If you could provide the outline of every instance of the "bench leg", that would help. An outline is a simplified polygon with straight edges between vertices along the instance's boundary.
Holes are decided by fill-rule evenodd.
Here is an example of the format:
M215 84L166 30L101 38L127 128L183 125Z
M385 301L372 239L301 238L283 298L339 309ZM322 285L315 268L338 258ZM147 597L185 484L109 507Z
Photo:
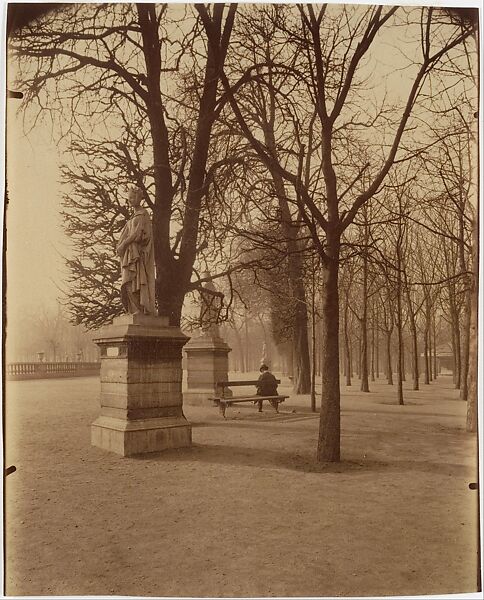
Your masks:
M222 401L219 405L219 410L224 419L225 417L225 413L226 407L225 403L222 403Z
M271 405L275 410L277 414L278 413L278 409L279 403L277 400L271 400L269 401Z
M258 412L262 412L262 408L263 400L258 400Z

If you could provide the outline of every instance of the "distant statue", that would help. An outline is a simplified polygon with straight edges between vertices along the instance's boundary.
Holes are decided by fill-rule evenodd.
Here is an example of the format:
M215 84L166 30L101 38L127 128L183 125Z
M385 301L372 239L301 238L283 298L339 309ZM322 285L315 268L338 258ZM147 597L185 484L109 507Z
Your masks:
M153 239L151 220L148 211L141 206L142 192L139 188L135 187L129 191L128 202L134 210L133 214L121 232L117 247L117 253L120 258L122 279L121 284L121 298L124 309L129 314L141 313L155 316L155 271Z
M261 366L266 364L268 363L267 352L267 348L265 340L263 343L262 349Z
M217 337L220 337L219 327L217 323L219 316L221 299L223 299L223 295L221 292L217 291L212 281L208 281L201 290L201 305L199 321L202 334L210 334ZM205 272L203 276L205 278L209 278L211 273Z

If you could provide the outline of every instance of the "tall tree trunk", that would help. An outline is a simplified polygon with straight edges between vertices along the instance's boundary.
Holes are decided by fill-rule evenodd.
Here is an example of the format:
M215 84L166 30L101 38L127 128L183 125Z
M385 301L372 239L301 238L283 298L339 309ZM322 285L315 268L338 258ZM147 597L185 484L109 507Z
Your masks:
M349 357L350 377L353 378L354 376L354 344L351 336L349 336L349 345L348 347Z
M406 296L409 315L410 326L412 337L412 359L413 381L413 390L419 390L419 368L418 345L418 338L416 322L415 316L412 305L409 287L405 285Z
M459 314L455 299L455 286L449 286L449 295L450 299L449 306L450 310L454 358L454 381L456 390L461 388L461 341L460 337Z
M316 293L315 270L314 256L312 256L311 263L312 270L311 273L312 278L311 295L311 338L312 342L311 351L311 395L310 399L311 401L311 411L316 413L316 364L317 360L316 345L316 318L315 297Z
M471 314L471 293L469 289L465 295L464 314L464 318L461 349L462 353L461 362L461 378L460 399L467 402L468 392L468 378L469 364L470 350L469 346L470 340Z
M339 238L328 234L327 243L329 257L322 267L322 334L322 388L320 422L317 452L317 459L322 462L327 461L334 462L340 460L340 392L339 369L339 306L338 283L339 255Z
M352 367L351 362L351 355L350 342L348 330L348 294L346 294L344 309L344 343L346 362L347 367L346 378L346 385L351 386Z
M426 385L430 383L429 370L428 346L428 336L427 331L424 331L424 353L423 351L424 357L424 384L427 384Z
M433 343L433 363L434 377L436 380L438 375L437 354L437 348L436 341L437 337L436 332L436 324L435 313L434 313L432 321Z
M396 320L398 349L397 354L397 385L398 383L397 393L398 405L404 405L403 394L403 371L404 367L403 362L403 354L404 350L403 346L402 325L402 282L401 271L402 263L400 255L400 247L397 247L397 254L398 258L397 263L397 284L396 288L397 304L397 316Z
M320 377L321 375L321 330L319 321L317 318L316 337L317 344L316 346L317 350L316 369L316 377Z
M371 381L374 382L375 380L375 319L374 308L372 305L372 311L371 334Z
M346 351L344 341L345 338L344 333L344 327L342 332L340 332L340 337L343 341L343 350L344 348L343 357L343 369L342 374L346 382L347 379L348 373L348 364ZM340 315L340 319L342 318Z
M402 326L402 381L407 381L407 349L405 345L405 343L403 339L403 324Z
M386 347L387 369L387 381L389 385L393 385L393 370L392 366L391 345L391 329L386 332Z
M357 377L361 380L361 376L362 358L361 360L362 354L362 342L361 338L362 337L358 338L358 346L357 344L358 350L357 373Z
M452 365L453 373L452 371L453 378L453 382L455 385L457 378L457 368L456 347L455 334L455 330L453 326L453 322L451 320L450 326L451 325L451 337L452 359Z
M361 340L361 353L360 362L361 383L360 390L363 392L369 392L368 359L368 304L368 258L367 254L368 234L368 226L366 223L365 228L365 248L363 252L363 292L362 297L363 309L360 322ZM366 211L364 211L365 219L366 221Z
M377 326L376 331L376 354L375 358L376 362L376 377L378 380L379 376L380 364L379 360L380 356L380 341L379 337L378 318L378 308L376 308L375 318L375 322Z
M398 330L398 363L397 361L398 369L397 374L398 380L397 397L399 406L404 404L403 393L403 345L402 341L401 328L397 328Z
M479 212L478 209L473 223L472 236L472 272L470 296L470 320L469 353L468 387L467 400L467 407L466 430L472 433L477 432L478 412L478 305L479 271Z
M455 388L460 389L462 381L462 375L461 352L461 339L459 323L459 319L458 314L455 321L455 333L456 351L455 349L456 355L456 373Z
M428 346L429 338L429 330L430 312L429 303L426 298L425 305L426 303L425 315L424 338L424 384L428 385L430 382L429 355L429 344Z
M467 276L468 266L467 254L465 240L466 235L465 232L466 228L464 218L466 207L462 191L465 187L465 178L462 172L462 162L460 162L461 185L460 202L461 209L459 212L459 241L458 246L459 268L464 280L464 284L466 288L463 305L464 309L461 343L461 379L460 396L461 400L467 401L468 391L469 350L470 331L471 315L470 317L471 307L471 290L472 286L471 277Z
M297 299L296 313L294 321L293 346L293 355L294 359L293 370L293 388L295 394L306 394L310 392L311 388L311 364L309 352L308 327L308 319L306 303Z

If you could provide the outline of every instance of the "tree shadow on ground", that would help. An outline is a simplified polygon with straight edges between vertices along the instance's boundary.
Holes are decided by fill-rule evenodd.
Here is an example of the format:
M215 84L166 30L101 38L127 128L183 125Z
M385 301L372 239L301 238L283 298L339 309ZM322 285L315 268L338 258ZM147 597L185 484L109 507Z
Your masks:
M205 420L202 421L190 420L191 424L193 428L210 427L236 427L254 429L266 428L267 424L290 423L304 421L304 422L317 419L320 415L308 414L275 413L272 415L263 415L258 414L252 415L243 415L237 414L233 415L229 415L225 418Z
M370 465L370 461L360 462L356 460L343 460L338 463L318 463L314 457L307 453L274 450L265 448L250 448L221 444L194 444L189 448L168 450L158 454L132 456L132 459L142 461L171 462L199 462L223 465L242 466L258 468L278 468L317 473L347 473L356 472L366 469L386 468L385 464L375 461Z
M230 412L230 408L227 410L226 417L216 416L199 421L194 418L189 419L193 427L204 427L227 426L234 423L240 424L241 427L244 422L246 427L256 427L258 423L285 423L301 421L316 420L320 418L319 413L315 413L308 409L297 407L297 410L291 410L268 413L259 413L255 412L251 413L243 409L239 412ZM426 404L408 403L404 405L388 402L375 402L374 408L362 407L341 407L341 415L353 414L374 414L393 416L397 411L400 416L416 416L446 418L456 418L454 413L447 414L431 410L426 410ZM390 407L395 406L395 411L384 409L385 406ZM423 408L420 410L411 410L418 406ZM454 428L458 430L461 428Z
M384 461L371 458L344 458L338 463L318 463L313 453L297 451L283 451L264 448L249 448L223 444L194 444L189 448L168 450L160 453L130 457L137 461L148 461L178 463L208 463L220 465L230 465L236 467L268 468L285 469L302 472L328 474L343 473L347 475L382 472L400 474L407 472L416 472L434 474L444 474L450 476L473 476L474 468L458 463L442 463L433 461L393 460Z
M425 405L409 404L411 403L401 406L397 404L392 405L398 410L400 416L417 416L428 417L447 418L451 418L455 419L456 415L453 413L446 414L441 412L422 410L409 410L408 407L421 406ZM382 402L382 403L375 404L375 409L361 408L341 408L341 414L357 413L361 413L385 415L391 416L396 413L389 410L378 410L378 404L392 406L391 403Z

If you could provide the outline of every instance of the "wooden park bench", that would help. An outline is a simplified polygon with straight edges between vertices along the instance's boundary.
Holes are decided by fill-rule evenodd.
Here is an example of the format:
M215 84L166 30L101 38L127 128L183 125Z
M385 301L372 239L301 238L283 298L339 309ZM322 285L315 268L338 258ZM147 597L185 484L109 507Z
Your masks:
M262 410L262 404L264 400L268 400L272 407L278 412L278 405L290 396L277 395L271 396L260 396L256 394L248 396L238 396L226 397L226 389L237 386L258 386L258 380L251 380L249 381L231 381L217 382L217 387L220 391L220 395L213 398L214 404L219 407L221 414L225 419L225 409L233 404L247 402L252 402L255 404L259 404L259 410ZM277 384L281 384L281 380L276 380Z

